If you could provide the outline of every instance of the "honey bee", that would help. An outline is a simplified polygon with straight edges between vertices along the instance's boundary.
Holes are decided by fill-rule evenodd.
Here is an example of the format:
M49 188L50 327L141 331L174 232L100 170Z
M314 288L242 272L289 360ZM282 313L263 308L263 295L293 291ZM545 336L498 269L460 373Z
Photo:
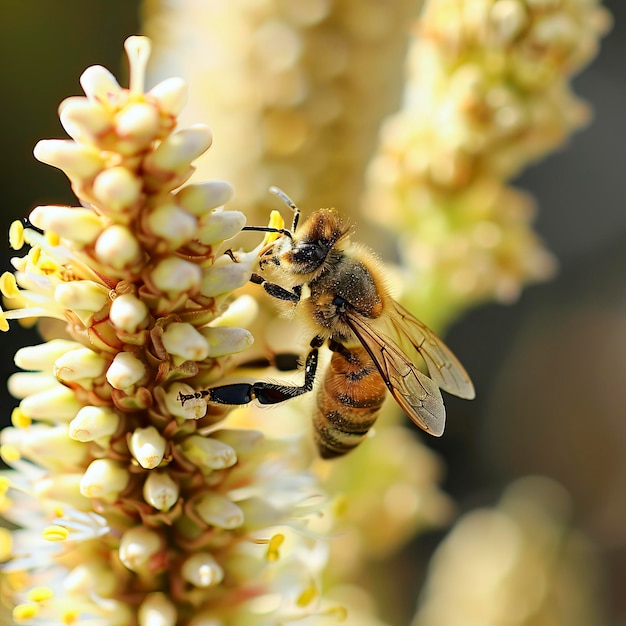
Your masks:
M311 391L316 377L319 349L325 342L333 354L317 393L317 406L313 421L315 441L323 459L341 456L353 449L364 439L378 417L387 390L414 423L431 435L442 436L445 424L445 409L440 389L465 399L471 399L475 396L473 384L460 362L437 336L391 297L378 263L372 252L349 240L351 226L333 209L318 209L299 227L300 209L279 189L272 186L271 190L293 210L292 230L267 227L247 226L244 230L276 233L277 237L261 255L258 274L252 274L252 282L260 284L269 295L302 310L303 318L312 325L314 334L304 366L304 384L300 386L265 382L228 384L201 391L196 396L207 397L210 402L240 405L256 400L262 404L275 404ZM428 376L419 369L416 360L425 362ZM181 402L193 396L181 396Z

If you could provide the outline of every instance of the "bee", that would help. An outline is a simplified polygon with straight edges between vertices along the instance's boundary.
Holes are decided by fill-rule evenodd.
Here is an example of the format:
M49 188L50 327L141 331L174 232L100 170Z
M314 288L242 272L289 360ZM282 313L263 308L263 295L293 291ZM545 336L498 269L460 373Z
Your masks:
M266 382L228 384L204 390L195 394L221 404L246 404L256 399L260 404L276 404L311 391L316 377L319 348L326 344L332 353L330 362L317 392L317 405L313 419L314 435L321 458L332 458L341 456L354 449L367 435L379 415L387 390L414 423L432 436L442 436L445 424L445 409L440 389L465 399L474 399L474 387L464 368L442 340L391 297L377 260L371 251L350 241L351 226L333 209L318 209L299 227L300 210L284 192L274 186L269 190L283 200L293 211L292 229L246 226L244 230L275 233L277 237L260 256L259 274L252 274L251 281L262 286L269 295L301 310L314 335L304 364L304 384L300 386ZM428 376L417 367L419 361L425 362Z

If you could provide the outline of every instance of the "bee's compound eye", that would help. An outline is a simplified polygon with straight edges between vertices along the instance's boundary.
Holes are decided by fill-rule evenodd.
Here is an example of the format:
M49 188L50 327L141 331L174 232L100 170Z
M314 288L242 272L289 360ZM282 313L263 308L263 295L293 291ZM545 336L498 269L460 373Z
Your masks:
M326 257L328 250L327 246L316 243L307 243L303 244L299 244L293 251L293 258L294 262L307 266L308 271L317 268Z

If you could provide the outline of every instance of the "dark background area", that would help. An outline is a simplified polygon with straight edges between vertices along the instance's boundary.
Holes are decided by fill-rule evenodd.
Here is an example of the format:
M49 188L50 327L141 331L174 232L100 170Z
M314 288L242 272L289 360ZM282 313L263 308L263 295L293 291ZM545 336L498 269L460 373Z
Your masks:
M447 397L449 424L445 438L424 440L444 457L448 469L444 488L466 508L495 501L502 487L515 477L530 473L544 473L562 482L572 494L577 522L597 544L606 566L614 624L626 624L626 597L621 592L626 580L626 345L626 2L615 0L606 3L616 19L612 32L603 40L600 56L575 81L575 91L589 102L595 111L593 125L574 136L565 148L529 170L515 183L534 194L539 207L536 228L560 262L560 273L552 282L526 289L514 306L485 305L470 312L452 328L447 340L471 373L479 395L472 404ZM0 232L7 233L11 220L25 216L36 204L76 204L64 174L33 159L32 148L40 138L65 137L57 116L57 105L67 96L82 93L77 79L87 66L101 63L125 82L126 66L122 46L126 36L139 32L139 4L127 0L55 1L5 0L0 25L3 139L0 149L2 172L2 204ZM17 403L6 393L4 380L13 371L12 356L18 347L38 340L13 323L10 333L0 335L2 354L0 381L3 423L8 423L11 408ZM0 270L9 270L10 252L6 244L0 248Z

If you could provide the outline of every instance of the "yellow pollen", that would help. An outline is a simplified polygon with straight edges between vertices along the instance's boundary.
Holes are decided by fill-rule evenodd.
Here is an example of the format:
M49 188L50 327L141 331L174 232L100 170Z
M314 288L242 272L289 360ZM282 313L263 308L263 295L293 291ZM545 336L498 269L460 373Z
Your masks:
M0 528L0 561L5 561L11 556L12 546L12 537L11 533L8 529L4 528Z
M37 616L39 612L39 608L38 605L29 603L27 604L26 603L15 606L12 613L14 621L19 622L26 621L33 618Z
M56 506L53 511L56 517L60 518L64 516L64 512L61 506Z
M268 543L268 549L266 555L266 559L271 562L277 561L280 556L279 549L282 545L285 539L284 535L279 533L272 536Z
M78 611L74 609L70 609L65 611L61 617L62 623L70 626L78 622L79 615L80 615Z
M296 601L296 604L301 607L306 607L316 598L318 594L317 589L314 584L311 584L299 595Z
M335 517L340 518L346 515L348 508L348 500L344 493L336 496L334 500L332 505L333 513Z
M69 535L69 531L64 527L56 525L52 525L45 528L42 534L44 540L52 542L58 542L65 541Z
M26 415L19 407L15 407L11 414L11 421L14 427L19 428L25 428L29 427L32 423L31 418Z
M0 476L0 494L5 495L8 491L8 490L11 486L11 480L4 476Z
M45 236L46 241L52 246L56 246L60 244L60 238L58 234L52 231L46 231Z
M331 616L335 618L341 622L346 620L348 616L348 612L345 606L336 606L330 608L322 613L322 615L326 615Z
M272 228L281 229L285 226L284 220L282 216L278 211L272 210L270 216L268 227ZM267 233L264 238L263 245L268 245L276 240L281 236L277 233Z
M5 332L9 330L9 325L4 314L0 306L0 331Z
M27 597L29 601L39 603L43 603L49 600L54 596L54 592L51 588L43 586L33 588L28 592Z
M51 260L47 259L48 260L42 260L37 266L44 275L50 275L56 273L59 268L57 264Z
M0 446L0 456L5 462L9 463L18 461L21 457L20 453L16 447L8 444Z
M10 298L14 298L19 296L19 290L16 281L15 277L12 273L8 272L4 272L0 277L0 291L5 297Z
M9 229L9 241L10 247L14 250L19 250L23 247L24 243L24 227L21 221L15 220L11 225Z
M30 260L31 263L36 266L38 263L41 256L41 248L37 246L32 248L29 254Z

